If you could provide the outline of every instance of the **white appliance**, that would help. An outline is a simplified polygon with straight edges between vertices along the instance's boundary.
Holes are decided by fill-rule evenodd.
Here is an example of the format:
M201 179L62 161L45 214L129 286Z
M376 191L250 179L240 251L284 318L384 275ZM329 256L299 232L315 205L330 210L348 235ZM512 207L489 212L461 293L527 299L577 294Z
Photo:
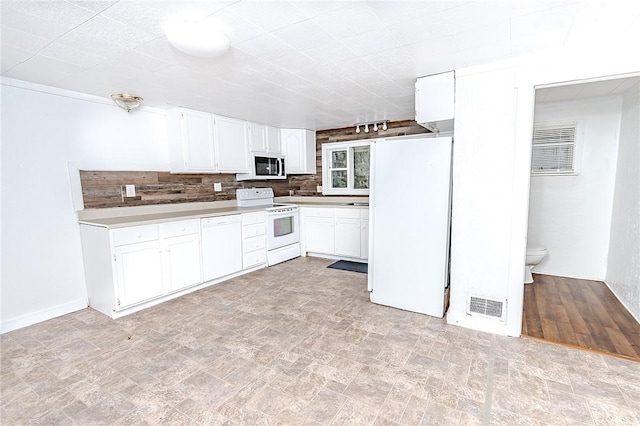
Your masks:
M237 180L255 180L278 179L286 179L285 162L284 156L279 154L257 153L253 153L251 157L251 173L237 174L236 176Z
M203 270L203 278L205 282L228 275L242 270L242 230L241 215L231 215L205 218L201 219Z
M266 211L267 225L266 231L267 239L267 265L270 266L301 256L300 239L299 210L297 205L289 204L273 204L273 198L274 194L272 188L253 188L251 189L237 189L236 196L239 207L257 207L264 206Z
M422 136L397 140L374 140L371 145L370 230L368 284L371 302L442 318L444 314L445 304L445 290L448 285L452 137L426 137Z

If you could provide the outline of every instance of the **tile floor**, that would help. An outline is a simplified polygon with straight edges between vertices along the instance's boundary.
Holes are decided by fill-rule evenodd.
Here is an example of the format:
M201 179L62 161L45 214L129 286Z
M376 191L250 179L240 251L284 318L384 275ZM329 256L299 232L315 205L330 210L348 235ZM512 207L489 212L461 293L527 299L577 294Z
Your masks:
M446 321L369 303L365 275L326 268L330 260L301 258L247 275L114 321L90 308L23 329L1 335L1 425L24 424L240 424L320 425L325 424L399 425L424 424L451 425L484 424L507 425L640 424L640 364L521 338L507 338L447 325Z

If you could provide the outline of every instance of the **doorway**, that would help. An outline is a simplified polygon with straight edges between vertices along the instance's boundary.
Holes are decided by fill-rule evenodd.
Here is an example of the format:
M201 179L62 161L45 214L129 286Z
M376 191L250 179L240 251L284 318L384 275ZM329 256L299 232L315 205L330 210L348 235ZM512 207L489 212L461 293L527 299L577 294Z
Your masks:
M633 116L640 101L640 77L633 76L536 88L529 208L528 246L545 247L548 255L533 269L535 282L525 285L522 335L640 360L640 325L637 320L640 309L634 305L639 289L619 275L634 253L623 253L627 244L623 225L633 219L633 213L623 206L629 201L628 187L633 184L634 174L625 169L636 168L627 157L629 151L634 152L640 115ZM557 136L573 132L573 139Z

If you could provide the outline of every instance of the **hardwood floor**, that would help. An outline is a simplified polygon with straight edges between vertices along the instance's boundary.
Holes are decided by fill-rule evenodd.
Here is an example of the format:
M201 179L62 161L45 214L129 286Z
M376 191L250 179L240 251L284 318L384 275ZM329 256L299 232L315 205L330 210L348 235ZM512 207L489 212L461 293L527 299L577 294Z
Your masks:
M607 353L635 360L640 362L640 326L626 309L603 282L534 274L534 283L525 285L522 334L526 336Z

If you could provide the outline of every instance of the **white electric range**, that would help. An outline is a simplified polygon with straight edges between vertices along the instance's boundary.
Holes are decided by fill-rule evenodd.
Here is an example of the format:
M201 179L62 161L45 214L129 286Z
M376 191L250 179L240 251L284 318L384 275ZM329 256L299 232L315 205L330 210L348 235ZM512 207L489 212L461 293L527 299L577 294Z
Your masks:
M238 189L236 192L237 203L239 207L265 207L267 218L266 230L267 238L267 265L270 266L301 256L300 239L300 225L298 206L293 204L275 204L273 200L274 194L272 188L253 188L249 189Z

